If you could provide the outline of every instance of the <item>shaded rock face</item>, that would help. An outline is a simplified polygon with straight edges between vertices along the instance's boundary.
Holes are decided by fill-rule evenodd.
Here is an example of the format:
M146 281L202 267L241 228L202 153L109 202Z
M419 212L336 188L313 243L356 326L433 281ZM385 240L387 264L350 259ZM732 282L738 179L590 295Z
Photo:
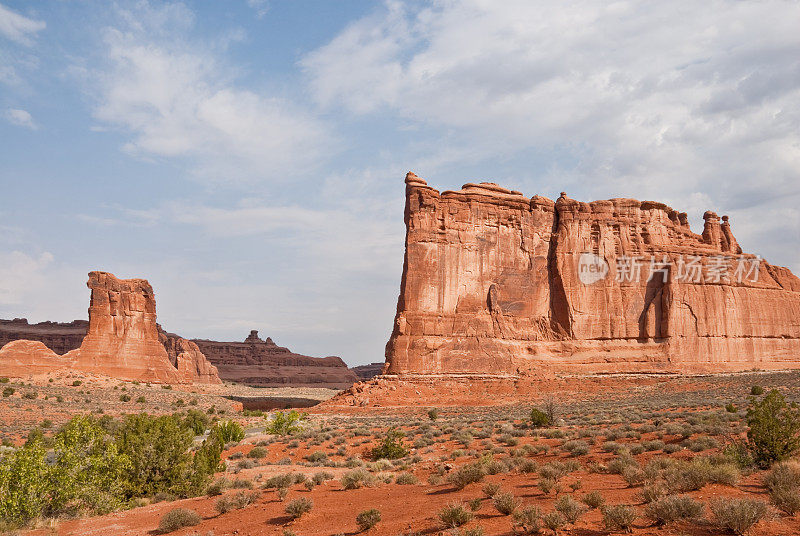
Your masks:
M359 379L347 366L341 358L333 356L322 358L317 358L293 353L287 348L278 346L268 337L265 341L260 338L254 329L243 342L222 342L198 339L193 340L209 361L216 366L222 379L258 386L302 386L325 387L339 389L348 387Z
M556 202L538 195L531 198L491 183L467 184L459 191L439 192L411 172L406 176L406 253L394 329L386 348L387 374L468 374L515 375L546 371L585 372L707 372L800 367L800 281L788 270L742 253L727 219L707 211L702 236L691 232L686 215L657 202L620 199L582 203L563 195ZM757 269L757 280L734 278L737 260ZM717 280L708 277L721 256L729 257L727 276ZM686 278L688 260L703 269L701 279ZM641 278L619 271L637 257Z
M156 322L155 296L149 283L143 279L122 280L109 273L91 271L87 285L91 290L89 321L76 321L70 324L62 324L47 322L30 326L24 320L4 321L0 324L16 337L22 336L32 340L13 340L0 349L0 368L10 375L22 375L71 369L127 380L170 383L221 383L216 371L194 344L175 335L162 332ZM52 341L63 354L60 358L47 343Z
M4 320L0 319L0 347L17 340L23 340L40 341L55 353L60 355L79 348L88 330L89 321L81 320L76 320L70 323L44 322L36 324L29 324L27 320L23 319Z

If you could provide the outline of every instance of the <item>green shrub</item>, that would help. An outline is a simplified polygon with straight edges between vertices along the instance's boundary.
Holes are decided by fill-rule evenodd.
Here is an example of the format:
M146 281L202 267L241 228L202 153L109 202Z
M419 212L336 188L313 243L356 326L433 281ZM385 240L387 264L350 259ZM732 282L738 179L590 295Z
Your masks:
M751 398L746 418L749 429L747 433L748 446L756 463L762 467L768 467L776 462L786 460L800 449L800 410L796 404L787 404L782 394L776 390L772 391L759 401Z
M546 514L542 517L542 521L547 528L556 533L566 524L566 520L562 514L556 511L553 511Z
M431 421L436 421L439 415L439 410L435 408L431 408L427 413L428 416Z
M754 396L758 396L763 395L764 391L763 387L757 385L753 385L751 389L750 394Z
M473 518L473 514L462 504L458 503L454 503L446 506L439 511L438 517L442 524L446 528L454 528L459 527L469 522Z
M5 399L9 397L15 393L15 389L11 387L7 387L2 390L2 395Z
M210 418L203 412L196 409L189 409L183 420L184 425L192 430L195 435L203 435L210 425Z
M381 513L378 509L372 508L360 512L356 517L356 522L360 530L363 531L369 530L381 521Z
M303 427L302 424L308 417L306 413L301 413L295 410L291 410L286 412L280 411L274 413L267 423L266 428L266 433L283 436L293 434L301 431Z
M380 445L372 450L371 456L374 460L383 459L387 459L391 460L405 457L409 453L402 443L402 439L405 434L401 431L392 426L386 433Z
M193 510L181 508L177 508L169 511L160 519L158 531L162 533L168 533L186 527L198 525L201 521L201 517Z
M678 495L676 496L662 497L654 501L649 503L645 509L646 516L653 520L657 525L662 526L676 521L688 519L693 519L701 517L705 508L702 503L686 495Z
M722 528L729 530L738 535L743 535L760 520L767 514L767 505L764 501L749 499L718 498L711 501L710 506L716 524Z
M5 383L9 383L10 379L7 377L0 377L0 384Z
M510 515L519 507L520 503L518 499L510 492L497 492L493 498L493 505L497 511L504 515Z
M454 471L449 475L447 480L459 490L463 489L469 484L482 481L485 476L485 469L480 462L472 462L474 463L467 464Z
M365 485L368 486L373 484L376 478L363 468L357 468L343 474L340 481L342 486L345 490L356 489Z
M632 506L624 505L615 505L613 506L606 506L602 509L603 521L604 527L608 530L623 530L629 533L633 523L637 517L636 511Z
M396 477L395 482L400 485L414 485L419 483L419 480L413 473L403 472Z
M521 509L516 510L513 515L514 522L513 526L515 533L530 534L538 534L541 530L542 525L541 516L541 512L538 507L529 505Z
M728 403L725 407L726 412L731 413L736 413L739 411L738 410L737 406L732 403Z
M547 414L539 409L533 408L530 415L530 423L533 428L538 428L548 426L551 424L551 421Z
M72 386L81 386L83 382L80 380L74 380L72 384Z
M215 437L223 445L230 443L237 443L244 439L244 430L240 424L231 420L217 422L211 429L211 435Z
M128 402L131 400L131 396L127 394L122 394L119 399L120 399L121 402ZM165 515L164 517L166 518L167 516Z
M222 494L224 490L230 487L230 483L226 478L221 478L208 485L206 492L207 496L211 497L218 496Z
M298 519L313 508L313 501L304 497L302 498L295 499L287 503L284 510L288 514L294 519Z

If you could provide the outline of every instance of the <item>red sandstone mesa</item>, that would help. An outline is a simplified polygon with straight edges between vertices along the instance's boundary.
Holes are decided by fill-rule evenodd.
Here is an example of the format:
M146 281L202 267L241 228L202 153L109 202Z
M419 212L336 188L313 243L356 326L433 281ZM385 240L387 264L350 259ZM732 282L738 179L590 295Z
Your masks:
M394 328L386 349L385 373L402 375L461 374L522 376L542 372L604 373L615 372L668 372L691 373L765 369L800 368L800 280L785 268L774 266L749 254L742 257L759 265L758 281L733 279L733 263L727 279L708 280L705 273L699 282L680 280L675 272L682 257L697 256L706 270L722 255L738 258L741 251L726 218L707 211L702 236L691 232L686 215L658 202L616 199L586 203L570 199L564 193L556 202L538 195L530 198L492 183L467 184L459 191L437 191L411 172L406 177L406 253ZM579 280L578 262L583 253L597 254L611 268L608 276L588 285ZM636 256L644 259L640 281L618 281L615 272L618 259ZM651 257L669 262L665 282L660 275L648 281Z
M58 339L66 344L72 344L78 328L87 329L79 347L59 356L43 344L51 338L53 329L29 330L39 341L16 340L5 345L0 351L0 369L6 375L24 375L66 369L72 369L127 380L170 383L221 383L216 370L205 358L196 345L172 334L160 333L156 320L155 294L149 283L143 279L121 280L108 272L90 272L88 284L91 291L88 328L76 321L71 324L50 324L70 333L66 340ZM25 330L21 322L17 322L17 329Z

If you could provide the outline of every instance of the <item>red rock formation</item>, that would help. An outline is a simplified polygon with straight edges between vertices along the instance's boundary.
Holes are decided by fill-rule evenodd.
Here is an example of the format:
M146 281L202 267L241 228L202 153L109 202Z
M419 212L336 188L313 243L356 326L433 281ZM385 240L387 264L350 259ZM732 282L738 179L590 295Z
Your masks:
M88 321L82 320L76 320L70 323L44 322L36 324L29 324L27 320L23 319L4 320L0 319L0 348L8 343L17 340L23 340L40 341L57 354L64 354L72 350L79 348L88 329Z
M193 340L209 360L216 366L222 379L258 386L302 386L325 387L337 389L346 388L358 380L357 376L348 368L341 358L333 356L322 358L316 358L293 353L289 349L278 346L268 337L265 341L259 338L257 330L252 330L244 342L221 342L198 339Z
M18 377L51 372L71 366L73 361L69 358L58 356L43 343L39 341L23 340L15 340L4 345L0 350L0 375Z
M406 253L394 329L386 349L388 374L484 374L516 376L541 371L594 372L707 372L800 367L800 280L788 271L741 252L726 218L707 211L702 236L690 231L686 215L658 202L617 199L582 203L562 195L556 202L540 196L529 198L491 183L467 184L459 191L439 192L411 172L406 176ZM742 267L758 267L757 279L738 281L734 272ZM724 264L727 277L715 279L712 274ZM687 277L699 265L701 278ZM625 277L635 275L637 263L642 277Z
M165 332L159 327L159 338L166 351L171 363L176 369L184 382L190 383L222 384L217 368L209 362L196 344L177 335Z

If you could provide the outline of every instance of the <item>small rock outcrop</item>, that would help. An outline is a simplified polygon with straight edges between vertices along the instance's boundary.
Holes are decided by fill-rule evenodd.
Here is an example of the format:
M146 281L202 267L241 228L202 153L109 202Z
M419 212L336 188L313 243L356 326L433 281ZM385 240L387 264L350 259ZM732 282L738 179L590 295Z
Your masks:
M690 231L687 215L658 202L625 199L579 202L563 194L555 201L537 195L531 198L492 183L465 184L460 191L438 191L411 172L406 177L406 250L395 324L386 349L386 373L404 375L468 374L518 377L546 371L584 373L635 372L701 373L761 369L800 368L800 280L785 268L774 266L753 255L743 254L726 217L706 211L702 235Z
M316 358L294 353L287 348L278 346L271 338L261 339L255 329L241 342L222 342L200 339L193 340L208 360L216 366L222 379L257 386L300 386L323 387L338 389L347 388L359 379L356 374L350 370L341 358L334 356Z
M196 344L177 335L165 332L159 327L159 339L166 351L171 363L177 370L182 380L186 383L222 384L217 368L209 362Z

